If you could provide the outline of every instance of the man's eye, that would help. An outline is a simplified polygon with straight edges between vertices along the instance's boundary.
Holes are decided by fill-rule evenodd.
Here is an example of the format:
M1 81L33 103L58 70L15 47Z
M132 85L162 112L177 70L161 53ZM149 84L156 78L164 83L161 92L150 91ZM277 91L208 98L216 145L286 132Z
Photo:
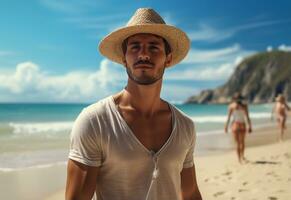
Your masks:
M155 46L150 46L150 49L155 51L158 50L159 50L159 48Z
M135 46L131 46L131 50L132 48L134 50L139 48L139 46L137 45L133 45Z
M150 46L150 51L157 52L159 51L159 47L155 46Z

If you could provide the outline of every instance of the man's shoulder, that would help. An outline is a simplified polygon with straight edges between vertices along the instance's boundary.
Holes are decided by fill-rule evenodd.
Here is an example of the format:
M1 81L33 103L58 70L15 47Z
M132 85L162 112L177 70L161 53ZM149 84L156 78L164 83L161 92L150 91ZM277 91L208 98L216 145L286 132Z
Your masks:
M176 126L180 134L179 135L184 137L189 141L193 141L193 138L196 138L195 124L192 118L184 112L172 104L170 104L171 107L174 113L176 122Z
M178 121L183 122L187 124L192 124L190 125L194 124L194 123L191 117L181 110L174 105L170 103L169 104L174 112Z
M84 110L82 111L87 113L87 115L92 116L92 115L96 116L104 114L108 111L108 107L110 106L110 101L112 97L110 96L103 98L96 102L89 105L83 109Z

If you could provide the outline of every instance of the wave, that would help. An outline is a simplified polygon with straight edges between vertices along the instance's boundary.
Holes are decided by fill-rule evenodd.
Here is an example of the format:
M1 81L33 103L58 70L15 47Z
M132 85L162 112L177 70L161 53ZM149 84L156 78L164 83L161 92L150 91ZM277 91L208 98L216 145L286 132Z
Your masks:
M194 122L199 123L225 123L227 119L227 115L216 115L212 116L191 116L191 118ZM250 113L250 118L253 119L262 119L269 118L271 117L271 113L263 112L259 112L261 113Z
M4 172L19 171L27 169L34 169L43 168L47 168L55 166L59 166L66 165L67 163L67 161L58 161L60 162L56 162L45 164L36 164L31 166L23 167L13 167L15 168L11 167L7 168L4 167L0 168L0 172Z
M52 132L58 132L71 130L72 127L74 122L36 122L20 123L10 122L9 125L12 128L12 132L15 134L34 134Z
M250 113L250 118L260 119L263 118L271 118L271 112L261 112L259 113Z

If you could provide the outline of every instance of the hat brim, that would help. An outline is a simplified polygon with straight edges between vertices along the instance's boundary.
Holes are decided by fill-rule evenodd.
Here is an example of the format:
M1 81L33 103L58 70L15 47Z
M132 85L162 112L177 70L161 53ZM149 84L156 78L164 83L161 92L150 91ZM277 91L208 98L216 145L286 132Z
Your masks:
M172 61L170 62L168 67L178 64L182 60L184 59L188 52L190 47L190 41L186 34L181 30L173 26L168 25L164 24L145 24L139 25L130 26L118 29L108 35L101 41L99 45L99 49L100 53L109 59L115 62L119 63L123 65L123 59L124 57L122 49L122 42L130 36L140 33L145 33L154 34L160 36L166 40L169 44L171 48L172 57Z

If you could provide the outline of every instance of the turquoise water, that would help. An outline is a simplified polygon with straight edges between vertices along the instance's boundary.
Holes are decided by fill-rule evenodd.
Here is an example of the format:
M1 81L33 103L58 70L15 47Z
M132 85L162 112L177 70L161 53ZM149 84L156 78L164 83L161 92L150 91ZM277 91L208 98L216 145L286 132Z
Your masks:
M0 169L4 169L18 167L24 167L42 163L47 163L63 161L67 154L69 143L69 134L75 119L81 111L88 104L0 104ZM190 104L188 105L174 105L188 115L195 122L197 135L209 134L222 134L227 112L227 105L204 105ZM250 116L256 127L269 122L272 104L264 104L262 105L250 105Z

